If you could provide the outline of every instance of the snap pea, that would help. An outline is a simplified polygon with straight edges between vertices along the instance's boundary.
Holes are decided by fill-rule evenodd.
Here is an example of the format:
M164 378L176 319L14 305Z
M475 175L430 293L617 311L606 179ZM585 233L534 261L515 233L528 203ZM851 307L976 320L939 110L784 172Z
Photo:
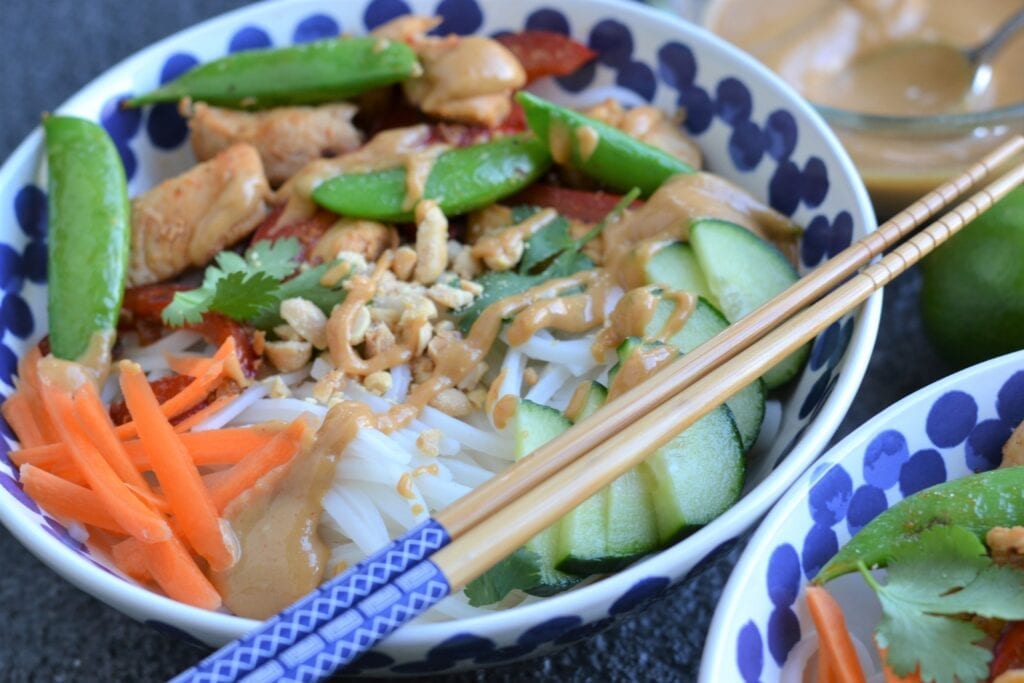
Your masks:
M1024 467L1012 467L977 474L936 485L902 500L867 524L825 565L814 579L816 583L822 584L844 574L857 570L858 563L862 562L869 567L886 565L895 548L902 544L912 542L918 533L933 525L956 525L967 529L983 540L989 529L998 526L1013 527L1024 523Z
M524 109L528 126L549 148L557 162L563 155L567 156L566 163L614 189L624 192L636 187L640 189L642 196L647 197L660 187L671 175L695 171L688 164L611 126L523 91L515 96Z
M48 116L43 123L47 148L49 237L48 266L48 305L50 345L54 356L65 359L78 359L85 353L95 333L116 330L123 295L130 248L130 211L125 173L117 150L104 129L91 121L68 116Z
M449 216L457 215L488 205L514 193L530 184L546 171L551 161L547 148L534 137L518 135L501 138L489 142L447 151L437 157L425 183L423 198L437 200L442 211ZM390 222L408 222L413 220L413 212L406 203L406 168L395 168L381 171L345 174L329 179L317 187L312 196L316 203L340 215Z
M413 49L403 43L371 37L346 37L322 40L290 47L239 52L196 67L157 89L127 101L128 106L179 100L186 97L220 106L240 108L263 108L281 105L315 104L349 98L372 89L403 81L421 71Z

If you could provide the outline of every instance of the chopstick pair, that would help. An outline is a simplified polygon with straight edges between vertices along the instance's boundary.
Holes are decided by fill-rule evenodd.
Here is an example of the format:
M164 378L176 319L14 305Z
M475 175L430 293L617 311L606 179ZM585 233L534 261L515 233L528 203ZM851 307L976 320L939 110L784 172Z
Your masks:
M591 416L370 557L177 677L175 681L314 681L353 661L395 629L462 587L751 382L911 266L1024 180L1024 164L1018 165L854 277L855 272L985 178L997 167L1024 149L1024 138L1016 136L953 180L945 183L721 334L658 372L656 376L612 401Z

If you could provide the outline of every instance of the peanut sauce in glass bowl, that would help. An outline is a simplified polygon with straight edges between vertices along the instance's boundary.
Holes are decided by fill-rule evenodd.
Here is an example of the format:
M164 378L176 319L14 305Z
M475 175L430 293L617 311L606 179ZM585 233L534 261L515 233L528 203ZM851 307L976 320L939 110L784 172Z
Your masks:
M703 23L711 30L751 53L786 79L817 107L840 137L864 178L881 220L959 172L1015 133L1024 132L1024 31L1009 39L991 63L992 77L985 90L967 97L971 72L951 48L967 49L986 41L1004 21L1024 7L1024 0L783 0L715 0L707 5Z

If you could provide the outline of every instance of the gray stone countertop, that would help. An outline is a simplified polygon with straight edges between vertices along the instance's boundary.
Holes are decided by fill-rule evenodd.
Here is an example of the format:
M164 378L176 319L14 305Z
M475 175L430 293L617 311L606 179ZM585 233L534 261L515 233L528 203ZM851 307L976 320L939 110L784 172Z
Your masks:
M38 122L40 113L52 109L106 69L144 46L201 20L245 4L238 0L165 0L141 2L118 0L51 0L43 4L28 0L6 0L0 13L0 158L6 158ZM5 529L0 528L0 681L161 681L194 663L201 654L191 646L143 626L71 586L27 552ZM701 651L715 605L739 550L735 550L698 580L674 590L648 610L587 641L550 656L506 667L436 678L440 681L515 681L538 680L592 681L691 681L696 679ZM887 289L880 336L865 381L835 438L843 437L885 407L951 371L936 356L924 336L917 306L919 276L913 271Z

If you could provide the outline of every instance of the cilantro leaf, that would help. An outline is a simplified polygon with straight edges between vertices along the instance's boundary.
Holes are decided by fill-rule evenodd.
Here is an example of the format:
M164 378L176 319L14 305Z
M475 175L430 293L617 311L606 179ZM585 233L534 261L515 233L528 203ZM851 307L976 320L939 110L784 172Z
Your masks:
M513 589L526 590L540 584L539 557L533 552L520 548L466 586L465 592L471 606L483 606L492 604L504 599Z
M261 240L253 244L246 252L245 259L251 269L261 271L276 279L281 280L293 274L298 266L297 260L300 252L300 244L296 238L272 240Z
M329 287L323 285L319 282L325 274L339 262L328 263L311 268L280 284L275 304L267 307L248 321L259 329L270 329L284 322L279 313L279 303L287 299L298 297L306 299L318 306L326 315L330 315L334 306L344 300L346 291L343 287L344 277L333 286Z
M278 295L279 284L277 279L264 272L248 272L236 271L228 274L219 280L208 305L209 310L220 312L233 319L243 321L257 315L266 307L279 304L281 300Z
M537 266L545 263L558 254L575 246L569 231L569 223L563 216L558 216L532 235L526 242L522 258L519 265L519 273L528 274L534 271Z
M985 679L991 652L976 644L985 636L981 629L957 617L968 614L1014 620L1024 618L1024 572L994 565L976 535L960 526L934 526L922 532L914 543L902 544L895 549L888 567L886 585L879 584L862 563L859 570L878 595L884 615L875 632L880 645L889 648L888 662L896 674L907 675L920 665L923 680L947 683Z
M208 310L210 301L214 293L211 288L203 287L194 290L177 292L170 304L163 309L162 318L164 323L173 327L181 326L187 323L196 324L202 322L202 314Z

